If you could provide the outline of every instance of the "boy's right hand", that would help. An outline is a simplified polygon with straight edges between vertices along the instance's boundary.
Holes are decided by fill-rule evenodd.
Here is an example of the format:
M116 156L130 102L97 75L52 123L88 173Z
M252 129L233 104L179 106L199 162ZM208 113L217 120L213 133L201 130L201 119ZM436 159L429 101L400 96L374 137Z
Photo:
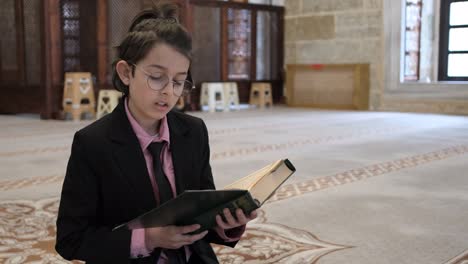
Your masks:
M150 228L145 228L145 240L146 246L149 250L153 250L154 248L177 249L183 246L189 245L203 238L208 232L208 230L202 232L198 234L192 235L187 234L193 232L200 228L200 225L194 224L195 225L183 226L170 226Z

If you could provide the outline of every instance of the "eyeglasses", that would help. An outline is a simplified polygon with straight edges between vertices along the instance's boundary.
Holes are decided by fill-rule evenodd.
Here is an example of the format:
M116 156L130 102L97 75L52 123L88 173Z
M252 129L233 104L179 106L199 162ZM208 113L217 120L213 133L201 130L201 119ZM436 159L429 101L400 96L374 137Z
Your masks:
M144 73L147 77L147 84L149 88L155 91L159 91L164 89L168 84L171 81L173 85L173 91L174 95L179 96L177 97L188 95L194 87L193 83L187 80L170 80L166 74L162 73L151 74L135 64L131 64Z

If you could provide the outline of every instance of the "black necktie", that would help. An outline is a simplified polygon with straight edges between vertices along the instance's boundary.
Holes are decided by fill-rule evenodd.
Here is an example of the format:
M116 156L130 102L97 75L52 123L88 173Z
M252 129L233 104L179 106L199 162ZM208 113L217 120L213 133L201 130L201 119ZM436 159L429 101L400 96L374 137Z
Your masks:
M161 152L165 142L152 142L148 148L152 155L153 159L154 172L156 183L158 187L159 193L159 203L160 205L172 199L173 197L172 190L169 182L163 170L163 165L161 161Z
M156 183L158 187L159 193L159 203L160 205L172 199L173 195L171 187L169 182L163 170L163 165L161 161L161 152L165 142L152 142L148 147L148 149L152 155L153 159L154 172ZM181 247L180 249L174 250L164 249L165 253L169 259L169 264L179 264L186 263L185 248Z

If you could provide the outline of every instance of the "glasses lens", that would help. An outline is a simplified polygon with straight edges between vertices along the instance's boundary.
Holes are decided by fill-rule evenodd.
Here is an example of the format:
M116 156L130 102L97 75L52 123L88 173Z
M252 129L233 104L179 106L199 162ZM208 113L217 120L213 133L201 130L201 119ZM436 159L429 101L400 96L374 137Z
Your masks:
M152 75L148 76L148 85L152 90L156 90L157 91L162 89L166 86L169 81L168 77L166 75L162 74L163 75Z
M185 95L184 96L189 94L193 88L193 84L189 81L185 80L182 87L183 88L181 92L181 95Z
M147 80L149 88L153 90L157 91L161 90L165 88L169 82L169 77L166 75L162 74L160 75L149 75ZM193 87L193 85L190 81L184 80L186 81L173 81L173 91L176 96L180 96L189 94Z

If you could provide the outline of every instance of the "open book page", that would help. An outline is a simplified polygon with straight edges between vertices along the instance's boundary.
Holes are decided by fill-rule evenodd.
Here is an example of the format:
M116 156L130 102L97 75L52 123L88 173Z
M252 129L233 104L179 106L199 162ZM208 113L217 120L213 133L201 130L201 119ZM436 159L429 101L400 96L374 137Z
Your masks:
M243 189L248 190L253 198L261 205L293 174L295 169L291 163L287 160L280 160L265 167L260 170L253 173L225 187L224 189Z
M273 169L278 166L281 162L281 160L280 160L265 166L265 167L250 174L222 188L226 190L231 189L239 189L250 190L260 179L266 175L270 174Z

